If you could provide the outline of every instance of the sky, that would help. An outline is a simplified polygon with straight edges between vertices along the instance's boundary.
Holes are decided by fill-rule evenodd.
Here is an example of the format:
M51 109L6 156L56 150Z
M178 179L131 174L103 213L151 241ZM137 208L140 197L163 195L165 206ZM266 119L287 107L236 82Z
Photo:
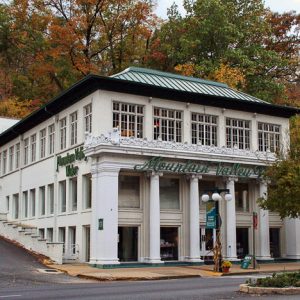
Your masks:
M265 2L266 6L270 8L273 11L279 12L281 13L285 11L295 10L298 13L300 13L300 0L265 0ZM172 4L174 2L179 6L180 12L184 12L184 10L182 6L183 0L157 0L157 7L156 12L158 16L164 19L167 18L167 8L169 8Z

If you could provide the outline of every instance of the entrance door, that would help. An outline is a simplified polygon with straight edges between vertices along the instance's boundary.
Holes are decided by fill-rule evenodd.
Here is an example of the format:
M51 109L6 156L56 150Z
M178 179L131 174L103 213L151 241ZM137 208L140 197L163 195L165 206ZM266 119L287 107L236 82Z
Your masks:
M271 257L276 258L280 257L280 228L270 228L270 249Z
M118 245L118 257L121 262L139 261L138 260L138 227L118 227L118 234L119 238Z
M236 228L236 241L237 253L237 257L240 259L244 258L248 253L249 255L249 228Z
M84 226L84 231L85 237L84 241L85 245L85 261L88 262L89 262L90 258L90 226Z
M178 227L161 227L160 230L160 244L161 260L165 261L170 260L178 260Z
M204 259L213 257L213 249L216 237L216 230L214 229L208 229L204 227L201 227L200 230L200 256Z

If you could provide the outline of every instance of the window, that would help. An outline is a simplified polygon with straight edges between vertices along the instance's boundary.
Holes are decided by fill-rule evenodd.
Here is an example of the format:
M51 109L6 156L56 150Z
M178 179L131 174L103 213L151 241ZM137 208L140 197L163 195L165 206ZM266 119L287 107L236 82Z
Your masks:
M2 169L2 173L3 175L6 174L7 166L7 150L4 150L3 153L3 160Z
M45 229L41 228L39 230L39 235L40 239L44 239L45 237Z
M258 126L258 137L259 151L266 151L268 150L272 152L276 152L279 151L280 145L280 125L261 123L259 121Z
M15 168L19 168L20 162L20 143L17 143L15 149L16 153L15 154Z
M192 113L191 117L192 137L192 144L199 144L209 146L217 146L217 118L216 116L206 115L196 113Z
M70 142L71 146L77 144L77 112L75 112L70 115Z
M128 137L132 136L138 138L143 138L143 133L144 111L144 107L140 105L120 103L116 102L113 102L113 128L119 128L121 132L121 136Z
M239 183L235 183L235 199L236 211L245 212L249 212L249 188L247 183L241 183L237 182Z
M36 193L35 189L31 189L30 192L30 215L31 217L35 217L36 197Z
M87 175L83 175L83 207L84 209L88 209L91 208L92 190L92 181L91 174L85 174Z
M70 194L70 210L72 211L76 211L77 209L77 177L73 177L75 178L71 178L69 182Z
M13 217L16 219L18 219L19 215L19 194L14 194L13 197Z
M60 208L60 212L66 212L66 180L62 181L60 181L59 184L59 196Z
M84 125L85 133L91 133L92 131L92 104L90 104L84 107Z
M26 191L24 192L23 193L23 217L26 218L28 217L28 192Z
M226 142L227 148L235 148L249 150L250 148L250 121L244 120L233 119L227 118L226 121Z
M180 203L179 198L180 200L179 193L179 179L175 178L169 178L163 177L159 179L160 183L160 203L161 209L179 209L180 207Z
M44 129L40 131L40 158L44 158L46 154L46 129Z
M47 228L47 241L49 242L53 242L53 228Z
M183 114L181 111L173 110L158 108L154 108L154 117L153 121L154 137L155 141L160 138L164 141L169 141L182 142L182 120Z
M9 149L9 171L12 171L13 170L14 156L14 146L11 146Z
M66 232L66 228L64 227L59 227L58 230L58 241L64 244L63 247L63 253L65 253L65 248Z
M10 197L8 196L6 196L6 209L7 213L9 213L10 207Z
M64 119L60 120L60 149L62 150L66 148L66 118L62 118Z
M53 214L54 212L54 184L49 184L48 187L48 203L49 207L48 208L49 214Z
M46 205L45 190L45 186L43 186L39 188L39 197L40 211L40 215L42 216L46 214Z
M30 139L31 141L31 162L35 162L36 158L36 134L32 135Z
M49 153L50 155L54 153L55 141L55 125L53 124L48 127L49 141L48 139L49 145L49 149L48 147Z
M27 165L29 161L29 138L25 138L27 139L24 139L24 165Z
M140 176L119 175L119 191L118 195L119 199L119 207L122 208L139 208L140 206Z

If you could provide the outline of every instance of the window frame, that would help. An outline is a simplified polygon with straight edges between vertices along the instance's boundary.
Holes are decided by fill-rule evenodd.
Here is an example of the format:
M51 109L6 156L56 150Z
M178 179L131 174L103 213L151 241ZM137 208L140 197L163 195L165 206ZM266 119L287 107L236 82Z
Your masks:
M275 153L279 151L280 150L281 138L281 125L277 124L262 122L258 122L257 125L258 151L264 152L271 151L269 152ZM279 131L271 130L270 129L271 127L279 129L277 130ZM260 124L262 127L262 129L260 129ZM272 141L273 139L273 145L271 145ZM260 137L261 134L261 139ZM265 144L267 143L268 145Z
M59 135L60 146L60 150L62 150L66 149L67 145L67 118L65 117L59 120L59 129L60 137Z
M70 135L70 146L73 146L77 144L78 140L78 114L76 110L75 112L71 113L69 117Z
M84 133L91 133L92 131L92 103L89 104L83 107L84 115Z
M236 148L236 147L241 150L251 150L251 122L250 120L246 120L234 118L226 117L225 120L225 130L226 148L230 148L232 149ZM240 122L242 122L243 126L239 126ZM228 126L227 121L231 122ZM234 125L235 121L237 125ZM248 127L246 127L246 124L248 124ZM244 133L241 135L241 131ZM241 138L242 136L242 144L241 142Z

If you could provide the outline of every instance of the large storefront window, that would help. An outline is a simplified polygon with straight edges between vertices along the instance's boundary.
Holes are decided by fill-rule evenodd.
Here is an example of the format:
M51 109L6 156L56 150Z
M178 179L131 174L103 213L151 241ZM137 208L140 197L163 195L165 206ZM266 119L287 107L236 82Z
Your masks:
M270 249L271 257L273 258L277 258L281 256L280 249L280 228L271 228L269 229L270 239Z
M140 176L120 175L119 178L119 207L122 208L139 208L140 206Z
M161 177L160 180L160 208L163 209L178 209L180 208L180 204L179 187L180 182L178 178L171 178Z
M239 259L243 259L248 253L249 255L249 228L237 228L236 231L236 242L237 252L237 256Z
M137 261L138 259L138 227L119 227L118 230L118 238L119 236L118 245L118 257L121 262Z
M154 108L153 128L154 132L154 140L158 140L160 138L164 141L169 141L182 142L182 128L183 112L179 111L160 108Z
M160 238L161 258L163 260L178 260L178 228L176 227L161 227L160 232Z
M216 116L206 115L196 113L192 113L191 119L192 133L192 144L198 144L210 146L217 146L217 118Z
M245 212L249 212L249 187L247 183L236 183L235 186L235 197L236 207L236 211Z

